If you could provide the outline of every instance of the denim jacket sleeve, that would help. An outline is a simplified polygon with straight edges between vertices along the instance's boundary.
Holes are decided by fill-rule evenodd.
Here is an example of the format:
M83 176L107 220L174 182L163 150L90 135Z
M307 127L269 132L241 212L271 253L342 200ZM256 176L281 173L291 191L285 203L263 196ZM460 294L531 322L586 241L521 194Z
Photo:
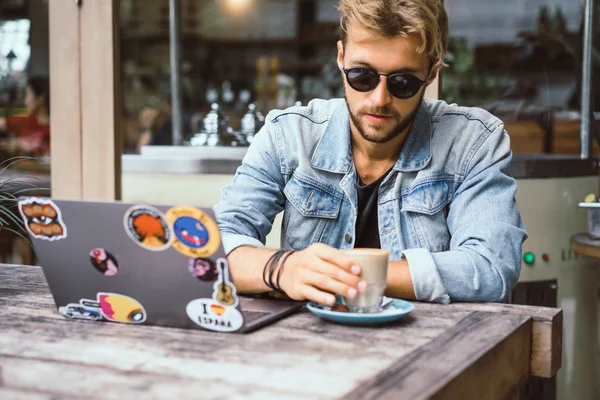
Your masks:
M418 299L448 302L448 296L453 301L504 301L520 276L522 245L527 236L524 225L517 207L515 197L517 181L508 174L512 156L509 137L501 123L494 129L483 135L465 159L459 172L464 178L458 185L448 211L447 224L451 237L449 251L432 252L422 249L411 258L425 267L410 269ZM410 266L411 256L405 254ZM429 270L430 274L422 275Z
M281 172L281 167L279 150L276 145L275 134L276 127L267 116L265 125L256 135L243 160L242 165L238 168L231 184L227 185L222 189L220 202L214 208L225 252L228 254L238 246L249 245L256 247L265 247L266 237L272 229L273 222L277 214L282 211L285 204L283 189L284 185L284 176Z

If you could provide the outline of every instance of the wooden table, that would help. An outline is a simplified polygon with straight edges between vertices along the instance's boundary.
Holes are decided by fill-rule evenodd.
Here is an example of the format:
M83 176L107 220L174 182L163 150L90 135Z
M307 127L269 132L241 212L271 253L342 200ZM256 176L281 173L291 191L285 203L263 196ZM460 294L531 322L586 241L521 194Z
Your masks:
M570 248L575 252L579 254L600 259L600 239L594 239L590 237L587 233L579 233L572 236L570 242Z
M93 398L122 399L145 398L191 399L230 398L319 399L337 398L354 399L376 398L403 399L441 398L446 399L495 399L518 398L518 386L528 375L553 376L561 364L562 311L558 309L496 304L459 304L445 305L417 303L414 313L396 323L378 328L361 328L336 325L322 320L305 310L250 334L220 334L206 331L68 320L58 314L40 267L0 265L0 398L49 399Z

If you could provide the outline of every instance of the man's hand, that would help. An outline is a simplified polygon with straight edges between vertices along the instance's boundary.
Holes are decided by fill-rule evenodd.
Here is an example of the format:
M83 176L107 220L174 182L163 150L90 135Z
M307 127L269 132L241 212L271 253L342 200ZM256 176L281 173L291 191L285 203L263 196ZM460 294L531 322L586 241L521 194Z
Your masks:
M280 285L282 290L291 298L295 300L311 300L322 304L333 305L335 301L334 293L351 298L356 296L357 292L366 290L367 284L358 276L360 269L349 256L342 251L321 243L316 243L303 250L296 252L288 258L281 276Z

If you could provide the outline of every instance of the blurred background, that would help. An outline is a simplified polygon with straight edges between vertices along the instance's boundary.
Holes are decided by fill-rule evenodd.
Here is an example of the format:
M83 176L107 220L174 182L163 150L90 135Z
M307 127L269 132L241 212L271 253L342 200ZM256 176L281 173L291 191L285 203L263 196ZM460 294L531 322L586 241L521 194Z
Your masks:
M181 0L178 27L180 33L181 59L180 63L182 136L183 145L245 146L254 132L251 125L241 123L252 103L254 108L246 120L252 122L272 109L307 103L310 99L342 96L341 80L335 62L339 20L335 0ZM515 152L533 152L575 154L579 151L579 138L584 2L570 0L453 0L446 3L450 21L451 41L446 61L449 65L441 77L440 98L463 105L484 107L507 121ZM121 98L121 133L124 154L139 154L144 145L173 145L169 45L169 0L120 0L119 7ZM4 156L19 154L46 156L49 151L43 125L49 126L44 110L26 103L28 79L49 77L48 0L2 0L0 5L0 126L4 142L13 137L13 142L1 144ZM597 42L593 54L593 69L597 73L600 63ZM600 111L600 90L594 92L594 111ZM35 115L24 122L10 117ZM600 37L600 23L595 23L594 35ZM34 97L49 96L41 88ZM204 126L207 115L216 121Z
M515 152L578 153L583 35L583 2L568 0L454 0L446 3L450 21L451 42L446 61L450 66L442 74L440 99L468 106L480 106L501 116L509 124ZM335 61L339 21L335 0L181 0L181 71L184 142L203 130L202 120L214 102L235 132L240 132L242 119L252 101L262 115L274 108L284 108L299 102L306 104L310 99L342 96L341 80ZM149 125L158 132L149 144L170 144L169 111L169 12L167 0L122 0L120 16L123 117L125 121L124 152L139 152L139 131ZM594 70L600 66L600 56L595 43ZM600 24L595 24L596 36L600 31ZM242 136L235 144L245 143ZM600 111L600 99L594 109ZM595 98L600 98L600 91L595 91Z
M31 194L45 195L58 193L60 197L211 206L219 201L221 188L230 181L269 110L307 103L312 99L342 97L342 79L335 63L339 21L335 0L0 0L0 163L16 156L32 156L41 162L21 162L0 173L0 207L5 193L13 194L24 188ZM600 0L446 0L450 26L450 46L445 60L449 66L440 74L433 96L458 105L482 107L504 120L514 154L510 172L518 181L517 201L528 231L520 279L509 302L562 308L565 312L563 366L556 379L526 381L520 394L522 399L600 399L598 333L598 262L576 255L569 246L571 236L586 230L586 214L576 206L589 192L598 195L600 118ZM6 229L0 229L0 262L36 264L35 255L26 242ZM585 52L586 4L596 4L596 11L588 21L594 42L590 52ZM266 245L278 248L281 216L277 217ZM51 110L49 76L57 83L52 91L55 109ZM593 80L584 79L584 65L589 67ZM56 156L53 160L50 137L61 137L53 143ZM81 84L71 91L64 82Z

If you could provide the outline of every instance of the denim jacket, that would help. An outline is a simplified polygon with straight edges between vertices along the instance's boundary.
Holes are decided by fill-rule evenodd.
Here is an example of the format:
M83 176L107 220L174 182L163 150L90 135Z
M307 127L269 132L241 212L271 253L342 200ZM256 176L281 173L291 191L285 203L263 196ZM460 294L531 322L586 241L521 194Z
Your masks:
M522 245L527 236L515 199L517 183L509 174L511 159L510 140L502 121L482 109L460 107L435 100L424 100L417 114L395 165L379 187L378 218L381 248L390 251L390 260L407 260L417 300L447 303L451 301L505 301L520 275ZM354 244L357 203L356 172L351 151L350 120L344 99L311 101L307 106L271 111L267 116L265 125L256 136L234 177L233 182L222 189L221 200L214 208L226 253L242 245L263 247L276 215L284 211L281 239L282 248L300 250L317 241L341 249L352 248Z

